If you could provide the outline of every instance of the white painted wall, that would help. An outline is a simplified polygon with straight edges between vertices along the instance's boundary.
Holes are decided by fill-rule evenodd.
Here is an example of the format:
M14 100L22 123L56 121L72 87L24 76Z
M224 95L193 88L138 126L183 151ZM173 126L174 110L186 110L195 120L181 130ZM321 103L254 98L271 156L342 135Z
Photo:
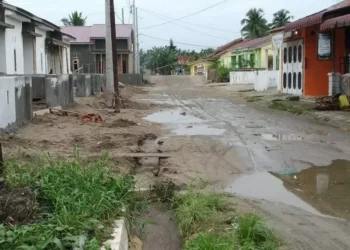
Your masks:
M256 79L256 71L234 71L230 72L230 83L231 85L236 84L254 84Z
M6 72L6 51L5 34L5 30L0 29L0 75L1 73L5 74Z
M5 21L6 23L14 25L16 27L13 29L6 29L5 33L6 53L6 58L7 74L24 74L23 50L22 27L22 22L11 18L7 16L5 16ZM16 49L16 59L17 69L15 69L15 57L14 52Z
M16 121L16 117L15 96L15 77L0 77L0 129L4 129L9 125L10 125Z
M27 37L23 37L23 56L24 70L24 74L34 74L37 72L34 72L34 42L33 37L31 37L25 36Z
M45 47L46 31L36 27L35 30L35 32L42 35L42 37L37 37L36 40L36 70L37 74L48 74L47 68L46 65L46 54Z
M276 71L260 70L258 71L256 71L256 79L254 85L254 89L257 91L265 91L269 88L276 88L276 91L279 83L279 71L275 70Z

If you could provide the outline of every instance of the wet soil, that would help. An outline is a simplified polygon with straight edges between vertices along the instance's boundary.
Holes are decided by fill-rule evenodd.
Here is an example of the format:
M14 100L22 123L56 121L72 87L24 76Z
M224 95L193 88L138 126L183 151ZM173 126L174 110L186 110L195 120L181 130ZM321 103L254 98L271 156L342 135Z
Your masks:
M142 217L141 219L145 221L144 233L142 237L143 243L143 250L182 250L181 246L182 242L178 233L177 226L175 225L173 216L171 210L165 204L159 203L151 203L149 208L149 212Z
M37 209L37 205L34 192L28 188L10 188L4 181L0 181L0 223L21 224L25 224L30 222L34 220L36 215Z

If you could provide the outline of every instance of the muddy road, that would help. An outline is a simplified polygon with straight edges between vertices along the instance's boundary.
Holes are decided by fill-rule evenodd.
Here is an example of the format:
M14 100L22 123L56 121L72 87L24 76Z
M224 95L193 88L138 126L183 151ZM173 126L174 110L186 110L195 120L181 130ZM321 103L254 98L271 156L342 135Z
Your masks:
M148 115L144 119L155 124L162 124L162 137L158 139L161 151L173 154L164 167L162 176L187 185L201 185L206 191L231 192L242 198L240 206L246 211L256 211L264 215L272 226L277 229L286 242L286 249L350 249L350 161L350 133L321 123L306 116L297 116L289 113L266 109L244 101L235 93L228 91L222 87L209 87L202 84L200 79L186 76L175 76L171 77L157 76L149 79L157 85L146 95L138 96L139 100L171 106Z

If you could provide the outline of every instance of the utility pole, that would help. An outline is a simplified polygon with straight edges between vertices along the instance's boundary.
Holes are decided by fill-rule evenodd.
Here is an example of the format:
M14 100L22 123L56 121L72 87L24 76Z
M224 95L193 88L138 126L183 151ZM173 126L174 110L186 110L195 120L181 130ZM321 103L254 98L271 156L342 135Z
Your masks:
M136 9L135 0L133 0L132 12L133 16L133 26L134 30L133 35L134 51L133 49L134 57L134 73L137 73L137 36L136 19Z
M122 24L125 24L124 19L124 8L122 8Z
M117 51L116 36L116 28L115 15L114 0L109 0L110 2L110 11L111 31L111 42L113 69L113 73L114 77L113 78L115 107L115 111L116 113L120 113L120 95L119 90L118 69Z
M114 88L113 81L114 83L113 68L113 64L112 47L111 26L110 0L105 0L105 9L106 29L106 40L105 38L106 46L106 91L105 89L106 97L107 99L111 99L114 92Z
M137 67L136 65L137 72L135 73L140 73L140 64L139 47L139 35L138 28L139 30L138 21L139 18L138 13L138 8L136 8L136 59L137 57L136 63Z

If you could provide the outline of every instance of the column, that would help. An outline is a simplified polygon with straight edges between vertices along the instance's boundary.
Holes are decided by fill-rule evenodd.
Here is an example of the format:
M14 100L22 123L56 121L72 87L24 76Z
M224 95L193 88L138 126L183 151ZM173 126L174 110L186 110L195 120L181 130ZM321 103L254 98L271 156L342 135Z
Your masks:
M267 71L268 69L268 51L266 48L265 53L265 67Z

